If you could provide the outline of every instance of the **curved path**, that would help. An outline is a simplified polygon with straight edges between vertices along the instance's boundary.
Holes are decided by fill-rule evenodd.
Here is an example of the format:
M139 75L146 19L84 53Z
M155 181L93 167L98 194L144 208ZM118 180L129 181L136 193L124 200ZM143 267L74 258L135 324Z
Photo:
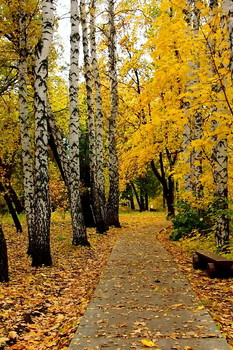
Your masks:
M209 314L191 288L183 274L179 270L168 253L156 240L154 232L162 227L147 226L136 229L131 232L120 237L112 252L103 275L85 314L81 320L79 327L70 345L69 350L91 350L98 349L125 350L136 349L140 350L148 348L166 350L230 350L229 346L215 325Z

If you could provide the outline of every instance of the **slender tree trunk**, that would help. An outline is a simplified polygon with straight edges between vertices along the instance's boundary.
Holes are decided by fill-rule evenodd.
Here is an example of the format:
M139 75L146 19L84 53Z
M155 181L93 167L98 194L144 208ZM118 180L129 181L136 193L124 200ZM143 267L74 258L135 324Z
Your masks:
M135 210L135 207L133 195L131 195L130 198L130 208L133 210Z
M194 152L194 165L195 185L195 195L197 200L199 204L203 201L203 186L201 182L201 177L203 172L202 169L202 150L200 149L195 149ZM194 139L197 140L201 140L203 135L203 129L202 131L203 125L203 118L201 112L197 111L194 116Z
M120 227L119 216L119 180L118 163L118 159L116 145L116 122L118 114L118 105L119 103L117 81L116 56L116 44L115 39L116 33L114 21L114 0L108 0L109 31L109 41L108 43L109 61L110 93L111 105L111 109L109 119L109 181L110 185L108 201L107 208L107 214L108 224L116 227Z
M230 51L230 63L231 79L233 84L233 4L232 0L223 0L222 5L223 13L226 17L228 26L229 37Z
M78 105L78 93L79 71L79 49L80 43L79 26L80 20L79 22L78 5L77 0L71 0L71 33L70 40L71 44L70 61L69 87L70 107L70 182L69 180L70 188L70 203L73 232L73 245L83 245L90 246L87 239L86 230L82 209L80 191L80 163L79 158L80 154L79 147L80 127L79 123L80 119L80 115Z
M192 98L189 98L184 105L184 107L186 110L186 114L187 120L184 126L183 137L183 149L184 159L186 170L184 178L184 190L187 194L191 194L196 192L196 185L198 184L199 190L200 188L199 184L200 180L199 178L201 166L195 167L195 161L199 162L199 158L200 154L195 149L192 153L189 148L190 148L193 136L192 124L194 124L194 136L198 137L201 136L200 131L201 124L200 122L201 118L201 114L197 112L193 117L190 112L190 108L194 101ZM187 34L193 37L198 33L199 23L199 13L196 9L196 0L186 0L187 7L187 11L185 11L185 19L188 25ZM188 61L188 64L190 68L190 71L188 75L187 91L192 92L192 86L196 84L197 82L195 77L193 77L193 71L197 69L197 63ZM201 193L198 189L198 195Z
M162 154L160 152L160 167L161 175L157 169L153 160L151 162L151 168L159 182L161 183L163 190L163 195L166 201L168 213L168 217L173 215L175 214L174 205L174 181L171 174L167 181L166 177L163 164Z
M102 233L108 230L108 226L106 220L106 207L105 188L104 165L104 159L103 136L103 121L102 104L102 100L100 80L98 62L97 63L96 45L95 24L96 0L91 0L90 11L90 38L91 58L94 81L95 93L96 117L96 177L96 192L95 204L97 232Z
M221 250L225 250L229 243L229 219L227 211L228 211L228 159L227 142L227 138L220 138L216 134L216 143L212 151L212 158L214 162L213 177L216 189L214 194L215 198L215 203L216 227L215 233L216 245ZM232 15L231 11L233 8L231 1L226 0L223 4L223 11L227 12L231 19ZM210 55L213 61L215 50L215 41L210 38L209 43ZM210 8L214 15L214 11L218 4L218 0L210 0ZM214 132L219 124L213 117L212 124L213 130ZM219 92L222 88L222 86L216 86L216 83L213 87L213 90L218 89ZM230 30L230 45L232 40L231 36L232 34ZM216 111L217 107L213 105L213 111ZM216 74L215 68L213 68L213 74ZM226 2L230 7L225 8ZM221 113L220 109L217 113ZM231 60L230 63L231 66Z
M96 130L94 107L94 103L92 83L92 78L90 62L89 47L88 31L86 17L87 16L86 9L85 0L80 0L80 10L82 29L83 50L84 56L84 71L86 86L87 97L88 119L89 148L90 179L93 210L94 216L97 232L103 233L104 224L103 213L98 205L99 204L96 184L97 182L97 171L96 148Z
M190 117L187 117L187 121L185 125L184 124L183 139L183 151L185 167L184 184L184 191L187 193L192 193L193 189L192 179L191 168L191 156L189 148L191 143L191 128ZM187 107L187 111L188 109L190 107Z
M56 122L53 114L50 107L49 106L48 123L49 141L49 145L53 153L55 159L59 168L60 172L66 186L69 188L70 169L69 160L64 144L63 137L62 133L58 126Z
M215 181L216 185L215 198L216 198L215 202L216 214L217 218L216 223L216 230L215 234L216 242L218 248L224 250L229 243L229 228L228 205L228 165L227 142L226 138L218 140L215 148L216 154L216 161L217 167L216 165Z
M137 191L135 186L133 182L131 182L131 186L134 192L136 199L136 200L138 204L139 210L142 211L140 198Z
M27 80L27 48L26 41L27 35L26 31L27 25L26 20L27 18L25 13L19 18L19 28L20 32L19 39L19 57L18 74L19 96L19 114L21 133L22 156L23 170L24 192L24 204L27 223L28 231L28 254L31 254L33 234L34 216L34 172L32 151L31 130L30 120L28 110L28 103Z
M4 187L2 183L0 181L0 192L4 193L3 194L3 196L7 205L12 218L15 225L15 226L17 232L23 232L21 224L19 220L11 199L7 192L7 191Z
M34 104L35 108L35 224L33 237L32 260L32 266L38 267L44 265L48 266L52 264L50 249L50 211L49 188L48 161L48 114L47 91L47 86L46 82L48 74L48 58L53 36L53 29L54 15L53 0L42 0L42 18L43 22L42 31L42 35L37 45L35 55L36 55L35 70L35 100Z
M0 227L0 282L7 282L9 281L8 266L7 247L6 242L2 228L1 224Z
M202 150L198 148L194 148L193 157L193 166L195 183L194 184L195 196L197 201L200 205L203 200L203 186L201 182L202 170ZM196 110L194 114L194 140L201 140L203 136L203 118L201 110ZM192 28L193 36L195 37L199 34L200 20L200 11L197 6L197 1L193 0L193 8L192 12L193 12ZM194 71L199 71L199 61L191 63ZM198 83L199 79L197 76L193 81L194 85ZM195 99L191 102L195 103Z
M148 211L149 209L149 197L147 192L145 195L145 210Z

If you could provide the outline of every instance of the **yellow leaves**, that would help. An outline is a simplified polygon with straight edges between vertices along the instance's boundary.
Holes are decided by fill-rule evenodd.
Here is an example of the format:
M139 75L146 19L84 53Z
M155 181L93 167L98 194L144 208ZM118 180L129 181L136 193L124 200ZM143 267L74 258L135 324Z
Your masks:
M206 308L202 305L200 306L199 307L198 305L197 310L202 310Z
M9 342L9 338L2 336L0 336L0 346L3 346L8 340Z
M140 341L142 342L142 344L146 347L155 347L156 345L154 342L149 340L144 339ZM159 350L158 348L157 350Z
M18 338L18 336L17 332L13 331L10 331L8 335L8 338L14 340Z

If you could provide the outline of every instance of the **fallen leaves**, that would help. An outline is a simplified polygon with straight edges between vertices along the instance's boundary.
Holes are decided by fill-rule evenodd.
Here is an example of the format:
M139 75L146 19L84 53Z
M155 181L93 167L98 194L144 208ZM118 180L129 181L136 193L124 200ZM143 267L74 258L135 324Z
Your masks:
M142 342L142 344L146 347L155 347L156 345L154 342L149 340L144 339L140 341Z
M51 349L66 350L78 326L80 318L84 313L105 265L107 259L116 239L120 234L128 232L133 227L150 225L161 219L161 226L164 226L164 216L130 215L124 214L122 218L123 229L111 229L107 235L96 235L93 229L88 229L88 235L92 248L74 247L70 244L72 235L69 219L57 219L52 223L51 244L53 259L53 267L37 269L30 267L30 260L25 253L27 249L26 242L26 234L15 234L13 226L7 225L4 228L8 246L10 271L10 283L0 285L0 350L47 350ZM193 287L199 295L204 303L210 310L214 319L221 325L223 331L226 335L228 342L233 346L232 309L232 302L233 280L209 280L202 271L192 271L190 256L186 255L175 242L168 241L166 232L158 234L158 238L169 251L189 279ZM143 321L135 321L132 336L140 334L145 342L144 347L159 350L147 331L147 323ZM155 293L161 288L159 279L155 279L153 288ZM181 309L183 304L175 303L171 306L171 310ZM123 331L126 327L126 323L120 323L116 326ZM177 334L170 334L170 338L177 339ZM186 350L191 350L187 340ZM120 303L116 308L121 308Z
M72 230L68 216L64 219L57 216L52 223L51 236L51 247L53 259L53 264L52 268L45 267L38 269L30 267L30 260L26 253L27 249L27 240L26 233L21 234L15 233L14 227L10 225L4 225L4 231L7 238L10 272L10 282L6 284L0 284L0 349L25 350L33 350L66 349L70 342L78 326L80 318L84 313L102 272L115 240L124 229L120 230L112 228L107 235L97 235L94 229L88 229L88 238L91 243L92 248L77 247L71 246Z
M191 254L185 251L185 242L180 243L168 240L171 232L162 229L158 235L157 233L157 238L173 257L174 260L181 270L186 276L189 282L201 300L204 306L200 306L196 309L199 310L204 309L204 307L208 308L211 315L219 327L223 335L226 339L229 345L233 346L233 331L232 322L233 316L232 299L233 279L211 279L207 277L205 271L195 270L192 267L192 258Z

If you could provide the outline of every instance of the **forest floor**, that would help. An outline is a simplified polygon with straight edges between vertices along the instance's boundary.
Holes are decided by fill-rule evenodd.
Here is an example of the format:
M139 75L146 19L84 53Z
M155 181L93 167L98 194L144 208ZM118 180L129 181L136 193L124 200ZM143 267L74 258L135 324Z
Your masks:
M233 310L232 305L233 279L208 279L204 271L193 271L191 260L192 250L196 248L194 241L176 243L169 240L169 229L163 229L170 224L166 220L164 214L156 213L121 214L122 229L111 228L107 235L97 235L94 229L88 229L88 238L91 244L91 248L77 247L72 246L71 242L72 232L69 215L64 216L55 213L52 218L51 233L51 246L53 262L53 267L45 267L38 269L30 267L30 258L26 255L27 245L26 233L15 233L14 227L10 223L3 222L3 228L7 240L10 275L10 283L0 284L0 350L6 350L10 349L17 350L45 350L50 349L59 350L67 348L92 296L113 246L118 238L123 234L136 227L161 223L161 230L155 233L158 239L167 250L171 253L179 267L186 276L195 291L218 325L229 344L233 347Z

